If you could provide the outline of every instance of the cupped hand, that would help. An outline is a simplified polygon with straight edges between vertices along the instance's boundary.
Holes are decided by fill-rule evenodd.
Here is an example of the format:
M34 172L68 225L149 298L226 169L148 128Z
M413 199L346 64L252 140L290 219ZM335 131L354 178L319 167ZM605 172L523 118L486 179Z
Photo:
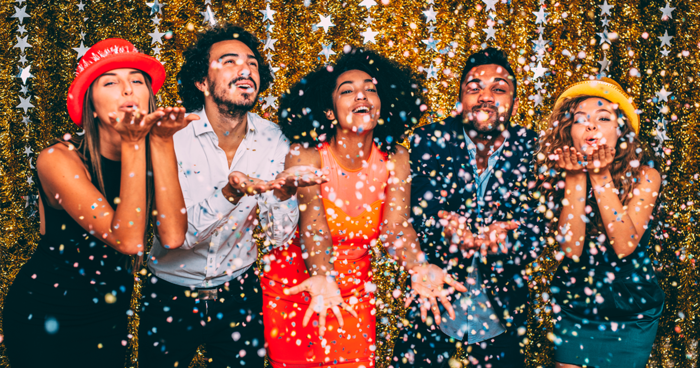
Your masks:
M556 149L550 159L556 160L557 165L560 169L565 170L569 174L576 174L584 172L587 164L582 153L577 151L574 147L563 146L563 149Z
M463 284L456 281L440 267L432 264L424 264L413 267L409 271L411 278L411 290L404 306L408 307L414 299L418 300L420 306L421 318L424 323L426 321L428 309L432 311L437 325L441 324L441 320L439 308L437 299L439 298L441 303L448 313L449 317L454 320L456 318L454 310L448 298L455 290L466 293L467 289ZM446 289L442 288L445 283L453 288Z
M186 114L186 111L184 107L162 107L157 110L161 111L165 114L153 125L151 132L151 138L164 139L169 139L178 131L184 128L193 121L201 119L195 114Z
M121 119L118 117L118 113L112 112L108 114L109 120L109 124L118 132L123 142L136 143L144 140L149 133L154 124L160 120L165 114L163 111L156 111L149 114L145 111L129 108Z
M247 195L253 195L265 192L271 189L266 181L256 178L250 177L243 173L235 170L234 172L230 173L228 177L230 190L232 191L232 195L239 197Z
M459 249L463 252L467 252L469 255L473 254L473 250L477 248L474 235L469 229L467 225L467 218L454 212L443 211L439 211L438 214L439 221L442 226L446 238L450 242L451 246L459 246Z
M615 157L615 149L603 144L596 148L592 154L588 158L586 167L589 173L599 173L608 169L609 169Z
M480 233L476 238L475 243L477 248L481 251L481 255L485 257L489 253L495 254L500 252L506 254L508 250L506 244L506 240L508 236L508 232L517 229L521 224L517 221L508 221L504 222L498 221L491 224L480 229Z
M267 183L271 188L276 190L275 194L277 194L280 199L286 199L295 194L297 188L318 185L328 181L328 180L324 173L319 169L313 166L305 165L301 165L291 167L278 174L274 180Z
M327 311L330 308L336 317L341 329L344 325L344 321L340 310L340 306L353 316L357 318L358 316L351 306L344 302L341 295L340 290L335 280L331 276L317 275L305 280L300 284L284 290L285 295L291 295L306 291L311 297L310 303L302 322L303 327L307 326L313 314L318 312L319 316L319 336L323 337L325 331Z

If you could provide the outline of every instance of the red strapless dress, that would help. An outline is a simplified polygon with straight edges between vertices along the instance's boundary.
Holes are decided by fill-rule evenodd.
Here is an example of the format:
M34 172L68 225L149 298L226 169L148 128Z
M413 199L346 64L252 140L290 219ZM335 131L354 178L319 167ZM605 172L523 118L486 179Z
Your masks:
M340 331L336 316L329 310L323 340L319 336L316 316L305 329L301 324L310 301L309 294L284 295L284 289L299 284L309 277L302 255L297 234L292 244L276 248L266 256L271 268L261 277L264 302L265 337L268 344L269 357L273 367L301 368L306 367L374 367L376 337L374 300L371 287L366 289L371 283L371 257L369 252L372 241L378 239L380 222L382 218L388 176L386 155L374 146L369 158L360 170L348 170L339 165L326 144L319 149L323 169L329 180L320 187L334 248L339 256L334 263L334 269L338 272L337 281L343 298L358 314L357 319L343 310L344 329Z

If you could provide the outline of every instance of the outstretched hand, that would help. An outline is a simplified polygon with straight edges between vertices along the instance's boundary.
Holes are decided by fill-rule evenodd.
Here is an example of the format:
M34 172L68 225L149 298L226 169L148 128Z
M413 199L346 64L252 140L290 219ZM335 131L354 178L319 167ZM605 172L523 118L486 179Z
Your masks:
M151 138L167 139L171 138L176 132L184 128L193 121L201 119L197 114L186 114L186 109L183 107L160 107L157 111L163 112L163 116L158 120L152 128L151 133Z
M164 116L164 112L159 110L149 114L145 111L140 111L136 108L132 108L127 110L122 118L118 118L119 113L113 112L108 114L109 120L109 124L118 132L123 142L136 143L146 138L154 124L160 120Z
M517 221L511 221L505 222L499 221L490 224L482 228L480 233L476 238L475 242L476 248L481 251L481 255L485 257L489 253L495 254L496 253L507 253L508 250L506 244L506 240L508 236L508 232L517 229L521 224ZM469 251L474 252L475 248Z
M436 324L440 325L441 319L437 298L447 311L450 318L454 320L456 318L454 310L448 298L455 290L466 293L467 289L463 284L456 281L440 267L432 264L423 264L412 268L409 272L411 275L411 291L404 307L408 307L415 298L419 301L422 322L426 322L427 314L429 308L433 312ZM443 289L443 284L446 284L453 288L447 289Z
M297 188L318 185L328 181L328 180L322 171L313 166L305 165L301 165L291 167L278 174L274 180L268 182L268 185L275 190L275 195L281 200L285 200L287 199L296 193Z
M338 286L336 282L332 277L321 275L317 275L307 279L300 284L284 290L285 295L296 294L302 292L308 292L311 297L310 303L303 319L303 327L307 326L314 312L319 314L319 336L323 337L325 331L327 311L330 308L336 317L341 328L344 326L344 321L339 307L341 307L353 316L357 318L357 313L347 304L343 300Z

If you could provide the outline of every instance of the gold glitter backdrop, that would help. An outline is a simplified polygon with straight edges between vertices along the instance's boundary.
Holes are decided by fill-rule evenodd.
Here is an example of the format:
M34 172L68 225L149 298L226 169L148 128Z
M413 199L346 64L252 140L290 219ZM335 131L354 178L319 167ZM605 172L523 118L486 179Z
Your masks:
M4 0L0 5L0 275L0 303L17 272L34 251L38 238L37 193L34 164L37 153L54 138L78 131L66 112L66 91L73 77L78 55L95 42L108 37L122 37L163 61L169 78L158 96L163 105L178 103L176 74L182 61L182 51L195 39L195 33L216 20L240 23L264 41L266 57L276 73L273 87L261 98L256 111L274 120L280 94L306 73L342 54L345 44L372 47L395 61L409 65L425 81L429 121L448 117L455 105L460 73L467 55L488 45L506 50L518 77L521 106L515 121L540 131L556 97L568 84L604 73L622 83L642 111L641 137L656 151L665 180L655 233L654 254L667 300L649 367L697 367L700 324L698 320L700 290L696 259L700 254L699 244L700 158L699 117L700 97L700 2L683 0L477 0L465 1L443 0L172 0L163 2L142 0ZM556 266L550 254L554 244L530 267L532 304L529 328L523 344L530 367L552 366L551 310L548 304L548 270ZM374 264L378 293L378 367L388 367L396 323L403 313L401 300L391 297L405 277L395 264L377 256ZM127 366L137 367L137 336L131 337ZM202 348L190 366L206 367L206 353ZM131 317L131 332L135 331L138 316ZM3 354L0 364L10 366Z

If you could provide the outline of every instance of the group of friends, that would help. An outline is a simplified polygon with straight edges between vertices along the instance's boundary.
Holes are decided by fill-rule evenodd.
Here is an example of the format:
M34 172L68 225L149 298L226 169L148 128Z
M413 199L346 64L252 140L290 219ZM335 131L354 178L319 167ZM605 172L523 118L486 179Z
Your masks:
M264 367L266 358L272 367L374 367L377 363L376 306L372 248L381 249L409 274L404 298L407 312L398 322L398 336L388 364L393 367L452 367L456 350L462 348L471 367L524 367L531 264L546 246L558 244L559 267L552 271L550 305L555 323L554 338L556 367L644 367L650 354L664 300L647 249L661 178L639 137L640 120L633 102L617 82L607 78L588 79L568 87L557 99L545 130L538 134L511 121L518 112L517 79L503 51L486 47L465 59L455 112L443 121L417 127L425 110L422 82L407 68L369 49L350 48L334 62L304 76L281 96L277 124L250 112L274 79L258 39L239 25L221 24L202 31L186 52L177 80L182 107L159 107L155 95L167 77L161 63L120 38L95 43L80 60L66 100L70 117L85 133L58 140L39 154L37 161L41 239L33 256L21 269L4 300L3 323L5 350L12 367L122 367L127 363L128 317L138 314L138 362L140 367L187 367L202 343L210 367ZM144 256L148 258L139 310L132 310L132 291ZM259 270L256 266L260 246L264 248Z

